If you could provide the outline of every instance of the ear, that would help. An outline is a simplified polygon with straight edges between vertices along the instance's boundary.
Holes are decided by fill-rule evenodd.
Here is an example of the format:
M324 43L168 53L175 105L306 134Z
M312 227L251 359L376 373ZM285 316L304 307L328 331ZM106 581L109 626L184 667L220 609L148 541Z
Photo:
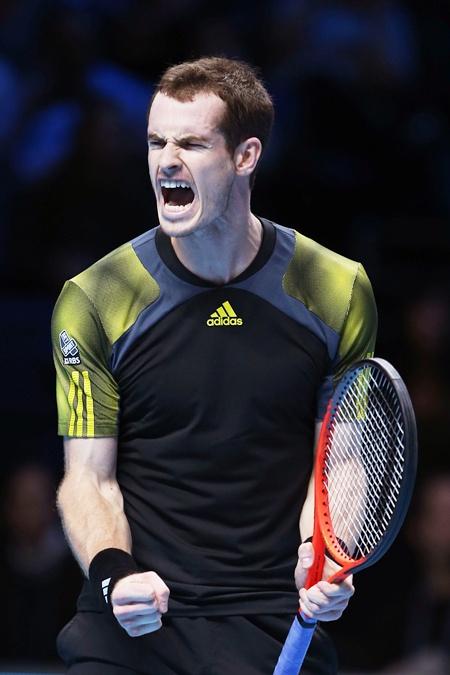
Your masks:
M233 158L237 175L244 176L250 176L255 169L262 152L262 145L260 140L256 137L252 137L243 141L236 147Z

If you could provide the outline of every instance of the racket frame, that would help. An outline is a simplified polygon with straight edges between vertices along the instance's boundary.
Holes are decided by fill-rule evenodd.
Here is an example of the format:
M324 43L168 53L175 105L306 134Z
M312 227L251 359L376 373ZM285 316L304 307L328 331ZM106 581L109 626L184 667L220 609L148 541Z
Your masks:
M329 555L338 564L344 563L340 571L334 574L327 580L331 583L343 581L349 574L360 571L376 562L392 544L404 520L412 496L417 468L417 434L414 411L407 389L400 375L390 363L378 357L372 357L356 362L343 377L330 401L320 431L314 468L315 493L314 500L314 525L312 543L314 550L314 560L307 577L305 587L309 588L322 579L325 555ZM396 503L395 512L386 531L378 544L365 558L354 561L345 552L336 537L330 535L328 523L324 524L323 495L326 491L323 485L323 474L324 458L333 410L348 385L349 379L357 377L363 366L375 366L387 375L397 395L405 423L405 435L404 439L405 457L400 492ZM312 638L317 621L303 615L299 609L291 627L272 675L298 675ZM328 521L330 516L325 514ZM328 504L328 495L325 500Z
M368 567L381 558L391 545L397 535L406 515L412 495L417 468L417 432L414 412L406 386L396 369L387 361L377 356L360 360L353 365L349 372L345 374L337 387L330 401L322 424L318 442L314 473L314 530L312 542L315 556L315 563L311 569L305 584L307 589L319 581L322 577L325 554L329 555L342 568L328 579L329 583L339 583L350 574ZM365 367L375 368L388 376L396 395L405 423L404 447L405 451L402 480L394 514L390 521L387 529L374 549L366 557L353 560L342 547L331 526L327 491L324 483L325 473L325 464L331 427L335 413L344 395L352 381L357 378Z

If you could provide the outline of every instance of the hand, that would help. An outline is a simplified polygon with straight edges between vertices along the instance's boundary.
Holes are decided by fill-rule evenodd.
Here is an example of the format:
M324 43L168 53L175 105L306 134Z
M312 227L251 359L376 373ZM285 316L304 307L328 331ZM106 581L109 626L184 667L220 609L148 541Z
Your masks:
M159 576L153 571L133 574L120 579L116 584L111 595L111 601L114 615L119 623L131 637L135 637L156 631L162 626L161 615L168 611L169 589Z
M301 544L298 551L299 558L295 571L295 581L299 594L300 610L307 618L311 618L317 621L331 621L340 618L355 590L352 583L352 574L339 584L330 584L325 580L341 568L326 556L323 573L322 580L307 590L304 587L309 569L313 563L314 557L314 550L311 542Z

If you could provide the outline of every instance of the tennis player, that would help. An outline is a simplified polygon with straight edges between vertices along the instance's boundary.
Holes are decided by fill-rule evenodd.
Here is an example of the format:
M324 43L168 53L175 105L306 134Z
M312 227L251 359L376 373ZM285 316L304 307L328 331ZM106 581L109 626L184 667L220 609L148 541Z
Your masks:
M162 76L150 106L148 122L148 165L159 216L159 225L117 249L66 283L55 307L52 324L60 434L65 437L65 475L58 492L58 503L67 538L86 578L74 618L59 634L58 649L71 675L109 675L139 673L150 675L254 675L271 673L300 601L304 613L321 621L335 620L343 612L354 590L350 579L339 586L322 582L307 591L302 588L313 556L311 543L300 544L312 531L311 497L306 497L312 468L315 432L334 384L353 361L374 352L376 310L371 286L361 265L332 252L292 229L252 214L250 202L254 176L273 122L273 103L261 80L246 63L220 58L207 58L170 67ZM327 635L318 628L304 670L305 675L336 674L336 656Z

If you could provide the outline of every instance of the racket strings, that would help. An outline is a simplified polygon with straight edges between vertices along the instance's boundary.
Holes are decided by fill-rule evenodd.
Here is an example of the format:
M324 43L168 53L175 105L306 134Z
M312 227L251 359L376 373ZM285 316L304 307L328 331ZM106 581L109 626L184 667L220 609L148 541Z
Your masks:
M330 501L331 519L335 531L340 541L345 543L347 550L351 558L357 558L361 556L355 554L360 544L361 533L365 533L367 543L373 548L377 542L377 531L371 528L371 522L365 522L364 502L361 495L374 506L374 501L372 495L367 493L367 479L365 474L361 474L354 462L354 456L350 451L345 457L341 455L338 461L329 460L326 485L330 494L335 497ZM345 502L345 513L341 508Z
M346 498L346 520L340 524L346 526L346 535L357 547L358 543L357 534L363 531L363 516L361 495L365 495L373 509L375 506L375 492L381 492L381 483L378 476L374 476L376 484L372 492L367 492L367 477L365 472L361 472L359 459L356 463L355 458L360 452L368 464L369 460L366 450L366 444L362 442L359 425L357 437L354 432L356 427L348 427L348 420L354 418L354 405L350 406L348 401L343 400L340 412L336 417L336 423L346 424L340 428L341 433L339 439L341 454L333 453L329 454L330 477L334 475L334 490L336 497L332 505L332 520L336 526L338 510ZM372 546L376 545L376 535L370 530L370 520L366 527L368 537ZM349 523L353 524L355 533L347 527ZM335 427L334 443L336 444L338 435ZM342 522L342 513L338 519ZM340 481L335 481L339 474ZM343 474L342 467L347 468ZM343 438L342 429L346 432ZM360 389L357 395L361 396ZM346 461L342 461L344 455ZM353 433L348 433L349 429Z
M372 443L371 436L371 432L373 428L367 415L362 413L361 399L357 400L358 410L356 417L352 406L349 413L349 406L343 406L343 418L346 428L345 440L350 448L350 452L346 453L347 474L346 481L341 481L341 493L344 492L342 488L346 483L352 485L353 493L353 505L352 509L347 508L347 523L350 522L356 528L355 533L352 538L355 546L364 531L363 523L365 522L366 528L366 534L368 538L368 546L373 548L377 540L377 531L372 526L372 521L367 517L370 510L374 511L378 506L381 494L381 490L383 485L379 472L372 472L372 479L374 483L371 491L368 491L366 473L363 474L363 484L360 477L355 483L355 476L361 475L360 460L358 460L359 466L350 460L355 457L355 447L365 461L366 467L370 467L369 456L366 450L366 445ZM366 432L367 439L364 439L364 429L359 422L357 427L358 433L356 439L356 443L348 443L352 436L348 434L348 420L355 419L355 417L369 423ZM381 450L386 442L386 434L381 433L382 437ZM340 503L338 499L333 510L334 518L336 515L336 508ZM335 465L332 471L336 472ZM360 390L357 396L361 396ZM384 519L388 524L389 520ZM367 390L366 385L363 390ZM363 494L364 499L360 498ZM361 377L358 382L361 383ZM342 479L342 470L340 473ZM359 471L355 470L359 467ZM342 513L340 518L342 521ZM365 520L360 516L364 516ZM359 535L358 540L356 535Z
M334 524L333 528L338 535L339 542L345 542L345 549L353 559L357 559L377 545L380 533L380 526L374 527L372 521L367 517L369 508L374 511L376 505L373 499L367 494L367 484L365 480L362 484L361 479L355 481L355 472L351 471L346 479L347 485L351 485L352 495L352 503L349 502L348 489L345 498L347 502L345 514L339 508L340 500L336 501L332 511L331 519ZM361 495L366 495L363 502Z
M383 475L378 471L369 473L371 456L366 449L372 446L373 440L372 436L373 426L366 414L364 418L368 424L367 428L359 429L360 433L358 439L361 458L366 468L363 487L359 480L358 491L353 490L357 496L353 506L352 517L352 523L356 528L356 532L359 536L358 540L363 543L361 535L366 534L365 544L367 549L373 549L377 542L377 533L382 534L388 525L392 510L387 502L387 513L380 509L379 502L382 497L383 485ZM383 452L387 438L381 427L380 432L381 438L380 447L383 453L378 458L378 466L386 467L386 452ZM375 524L371 517L378 509L380 519ZM352 538L357 548L356 534ZM371 490L368 484L368 480L372 481ZM354 479L354 471L349 478Z
M323 476L324 489L328 492L328 498L332 528L343 552L355 560L366 556L379 544L395 511L404 464L404 432L400 405L394 388L380 370L366 366L353 380L332 415L327 446L327 456Z

